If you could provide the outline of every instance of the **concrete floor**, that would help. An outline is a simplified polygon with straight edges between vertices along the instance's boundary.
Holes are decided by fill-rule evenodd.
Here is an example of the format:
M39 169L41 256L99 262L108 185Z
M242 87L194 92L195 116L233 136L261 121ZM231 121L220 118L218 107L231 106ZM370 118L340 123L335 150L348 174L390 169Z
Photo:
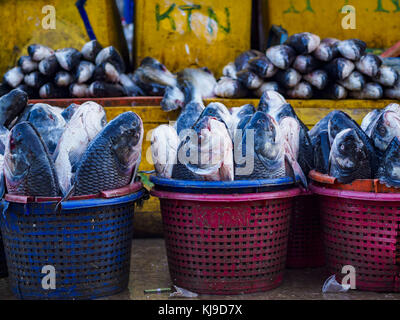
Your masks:
M172 285L169 277L167 261L165 250L164 240L160 239L135 239L133 243L132 261L129 288L125 291L117 295L103 299L112 300L149 300L156 299L158 300L169 299L169 293L157 294L144 294L145 289L167 288ZM326 277L323 268L316 269L287 270L283 283L279 288L267 292L254 294L235 296L199 296L197 299L256 300L299 300L303 299L310 300L334 300L338 299L351 300L371 299L376 300L400 300L400 294L388 294L353 291L344 294L340 293L334 294L322 294L321 289ZM0 300L6 300L15 299L11 293L8 284L7 279L0 279Z

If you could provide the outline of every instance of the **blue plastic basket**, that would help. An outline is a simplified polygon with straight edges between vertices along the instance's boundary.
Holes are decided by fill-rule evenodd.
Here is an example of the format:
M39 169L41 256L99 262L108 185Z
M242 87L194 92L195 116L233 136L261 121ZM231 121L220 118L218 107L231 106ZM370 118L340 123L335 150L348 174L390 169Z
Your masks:
M19 299L91 299L114 294L125 290L128 284L129 276L131 245L133 229L133 221L134 203L147 194L141 185L139 190L130 194L113 198L98 198L83 200L73 200L62 203L60 211L55 211L57 201L53 201L20 203L7 201L4 209L0 215L1 228L8 267L9 278L12 291ZM55 268L56 276L56 288L44 289L41 282L47 274L42 272L44 266L51 266Z

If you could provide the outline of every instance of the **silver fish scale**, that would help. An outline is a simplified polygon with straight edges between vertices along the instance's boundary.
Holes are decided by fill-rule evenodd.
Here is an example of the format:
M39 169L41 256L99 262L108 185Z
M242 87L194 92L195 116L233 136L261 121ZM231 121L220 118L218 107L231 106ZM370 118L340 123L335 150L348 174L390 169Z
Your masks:
M129 184L131 180L134 167L132 167L129 174L123 174L121 165L118 164L116 158L112 153L112 141L107 139L99 139L89 148L77 170L74 182L75 186L74 195L83 195L96 194L102 191L115 189L123 187Z
M263 163L256 157L254 159L254 168L253 172L249 175L236 175L236 169L235 172L235 180L247 180L268 179L275 179L282 178L286 176L286 169L284 164L277 170L272 171L267 169Z

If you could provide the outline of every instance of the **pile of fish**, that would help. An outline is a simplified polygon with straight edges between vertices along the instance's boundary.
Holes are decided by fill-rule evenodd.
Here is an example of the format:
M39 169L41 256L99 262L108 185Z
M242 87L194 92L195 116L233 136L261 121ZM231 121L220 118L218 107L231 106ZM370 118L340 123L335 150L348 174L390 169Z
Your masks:
M341 41L331 38L320 39L320 37L311 33L305 32L291 35L285 44L273 46L267 49L265 54L256 50L247 51L239 55L234 62L231 62L223 68L223 74L214 90L216 95L223 98L240 98L254 95L259 97L267 90L278 91L288 98L303 99L319 98L326 99L343 99L347 98L362 99L379 99L383 97L393 99L400 99L400 79L397 71L391 67L384 65L380 57L366 52L366 43L358 39L352 39Z
M30 99L41 98L62 98L75 97L79 98L92 97L116 97L128 95L133 96L140 95L142 90L135 85L130 77L125 74L125 64L118 51L112 46L103 48L98 41L94 40L85 44L80 51L73 48L66 48L55 50L39 44L33 44L28 47L28 55L20 57L16 67L12 68L5 73L0 88L0 97L13 89L17 88L26 92Z
M105 111L102 106L91 101L79 105L73 104L64 109L40 103L27 105L27 95L23 90L15 89L0 98L0 140L1 196L6 192L13 195L54 197L62 196L66 199L72 196L96 194L102 191L120 188L128 185L134 181L140 161L143 135L143 124L139 116L132 112L124 112L107 124Z
M308 134L308 129L297 116L293 109L280 94L274 91L267 91L262 95L257 108L250 104L228 110L222 103L210 103L205 107L200 97L196 94L193 99L184 106L174 126L166 125L159 126L152 132L151 145L152 156L157 175L161 177L184 180L217 181L272 179L288 176L301 180L303 185L307 185L306 177L313 166L313 149Z
M342 183L350 183L356 179L377 179L388 187L400 187L400 105L393 103L380 110L373 110L365 116L360 126L346 114L340 111L333 111L317 123L314 128L309 131L309 135L314 148L314 159L315 169L320 172L335 177Z

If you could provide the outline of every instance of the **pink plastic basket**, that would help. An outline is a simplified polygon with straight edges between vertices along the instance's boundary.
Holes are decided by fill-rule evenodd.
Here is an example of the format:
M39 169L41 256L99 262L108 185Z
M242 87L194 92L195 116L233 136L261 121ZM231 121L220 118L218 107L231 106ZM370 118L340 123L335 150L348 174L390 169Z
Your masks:
M313 185L309 188L319 196L323 224L327 266L330 273L340 276L343 265L353 265L356 270L356 285L357 289L368 291L389 292L399 292L400 284L399 276L400 272L399 242L400 238L400 194L388 194L367 192L345 191L318 187Z
M299 189L273 192L248 194L193 194L158 191L153 189L152 194L160 199L169 268L172 281L176 285L201 294L239 294L263 291L278 287L282 280L286 262L289 220L293 204L293 198L300 193Z
M310 192L306 192L295 198L293 211L291 217L289 233L288 250L287 261L286 266L289 268L310 268L325 266L325 259L324 248L322 238L322 229L320 215L320 211L318 205L318 197Z

